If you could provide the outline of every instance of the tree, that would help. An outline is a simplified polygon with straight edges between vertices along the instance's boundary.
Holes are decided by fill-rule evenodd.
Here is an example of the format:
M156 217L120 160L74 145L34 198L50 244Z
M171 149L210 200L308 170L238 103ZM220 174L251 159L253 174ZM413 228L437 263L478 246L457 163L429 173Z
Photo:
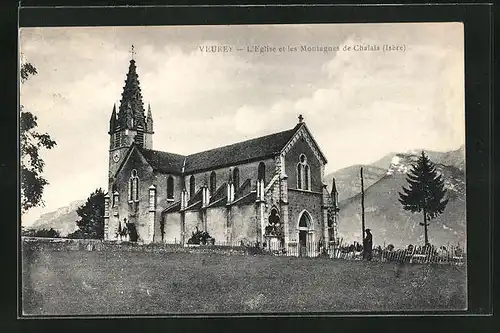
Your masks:
M402 204L404 209L413 213L418 212L423 212L423 223L419 224L424 227L425 246L429 244L428 239L428 229L429 221L443 213L449 199L445 199L446 191L444 187L444 181L442 175L438 174L435 164L422 152L417 162L412 167L407 175L408 188L403 187L403 193L399 193L400 198L399 200Z
M80 229L71 234L71 238L87 238L102 239L104 236L104 215L105 203L103 190L99 188L89 196L85 204L84 204L77 209L77 213L80 218L76 223Z
M40 237L55 238L59 238L61 233L57 231L52 228L48 229L24 229L23 227L22 232L22 236L29 237Z
M46 133L42 134L36 131L37 125L37 117L30 112L24 110L23 104L20 107L20 146L21 168L20 172L21 190L21 209L23 214L31 208L44 204L42 197L44 189L48 182L42 175L45 163L40 157L40 149L52 149L57 143ZM21 66L21 83L26 82L30 75L36 75L38 70L30 63L25 62Z
M84 233L79 229L78 229L73 232L74 233L69 233L66 238L75 239L80 239L84 238Z

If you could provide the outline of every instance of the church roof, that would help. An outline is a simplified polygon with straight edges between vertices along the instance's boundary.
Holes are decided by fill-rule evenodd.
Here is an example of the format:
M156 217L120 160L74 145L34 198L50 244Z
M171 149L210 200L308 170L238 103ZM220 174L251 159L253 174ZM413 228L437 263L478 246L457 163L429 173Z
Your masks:
M190 173L237 164L248 161L270 157L279 152L288 142L299 128L301 124L299 124L292 129L229 145L197 153L186 156L185 172Z
M288 130L256 138L229 145L185 156L183 155L148 149L140 148L141 152L152 168L163 173L188 174L239 164L271 157L280 152L287 144L304 123L299 123L292 129Z
M182 171L183 164L186 156L160 151L140 148L141 153L153 169L159 171L163 173L169 173L180 174Z

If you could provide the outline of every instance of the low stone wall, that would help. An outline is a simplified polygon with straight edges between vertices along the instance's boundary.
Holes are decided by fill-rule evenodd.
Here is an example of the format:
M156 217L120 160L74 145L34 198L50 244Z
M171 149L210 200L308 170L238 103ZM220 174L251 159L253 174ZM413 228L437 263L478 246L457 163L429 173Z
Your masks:
M241 246L200 245L194 245L184 246L180 244L165 244L161 243L141 244L130 242L108 241L92 239L76 239L54 238L22 237L22 251L102 251L111 252L116 251L168 253L211 253L227 255L242 255L253 254L253 249Z

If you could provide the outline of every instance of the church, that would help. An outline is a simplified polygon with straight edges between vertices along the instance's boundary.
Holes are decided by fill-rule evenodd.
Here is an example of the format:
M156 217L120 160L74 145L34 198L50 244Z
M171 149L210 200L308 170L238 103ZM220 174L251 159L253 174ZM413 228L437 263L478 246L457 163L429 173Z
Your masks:
M304 248L319 242L330 242L335 239L338 215L337 192L334 185L330 193L323 181L327 160L301 116L293 126L280 132L188 155L182 155L153 149L154 128L151 107L144 108L135 59L131 59L119 107L114 106L109 123L109 187L105 197L104 240L117 240L127 229L127 239L143 243L161 242L186 244L195 230L206 231L217 243L238 244L276 244Z

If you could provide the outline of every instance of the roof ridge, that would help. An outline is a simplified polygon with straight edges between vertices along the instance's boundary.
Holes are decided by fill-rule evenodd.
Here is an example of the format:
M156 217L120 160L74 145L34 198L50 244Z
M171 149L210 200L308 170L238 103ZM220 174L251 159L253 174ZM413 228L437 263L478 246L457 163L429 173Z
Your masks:
M296 125L294 128L277 132L272 133L257 137L237 142L216 147L206 150L201 151L186 155L186 157L191 157L191 156L199 154L204 153L223 148L229 147L231 146L249 142L253 140L256 140L280 134L283 134L287 132L295 131L298 127Z
M168 154L175 155L181 157L185 157L188 155L185 155L177 153L173 153L171 152L158 150L145 148L141 147L139 147L140 149L144 151L155 152L163 153Z

